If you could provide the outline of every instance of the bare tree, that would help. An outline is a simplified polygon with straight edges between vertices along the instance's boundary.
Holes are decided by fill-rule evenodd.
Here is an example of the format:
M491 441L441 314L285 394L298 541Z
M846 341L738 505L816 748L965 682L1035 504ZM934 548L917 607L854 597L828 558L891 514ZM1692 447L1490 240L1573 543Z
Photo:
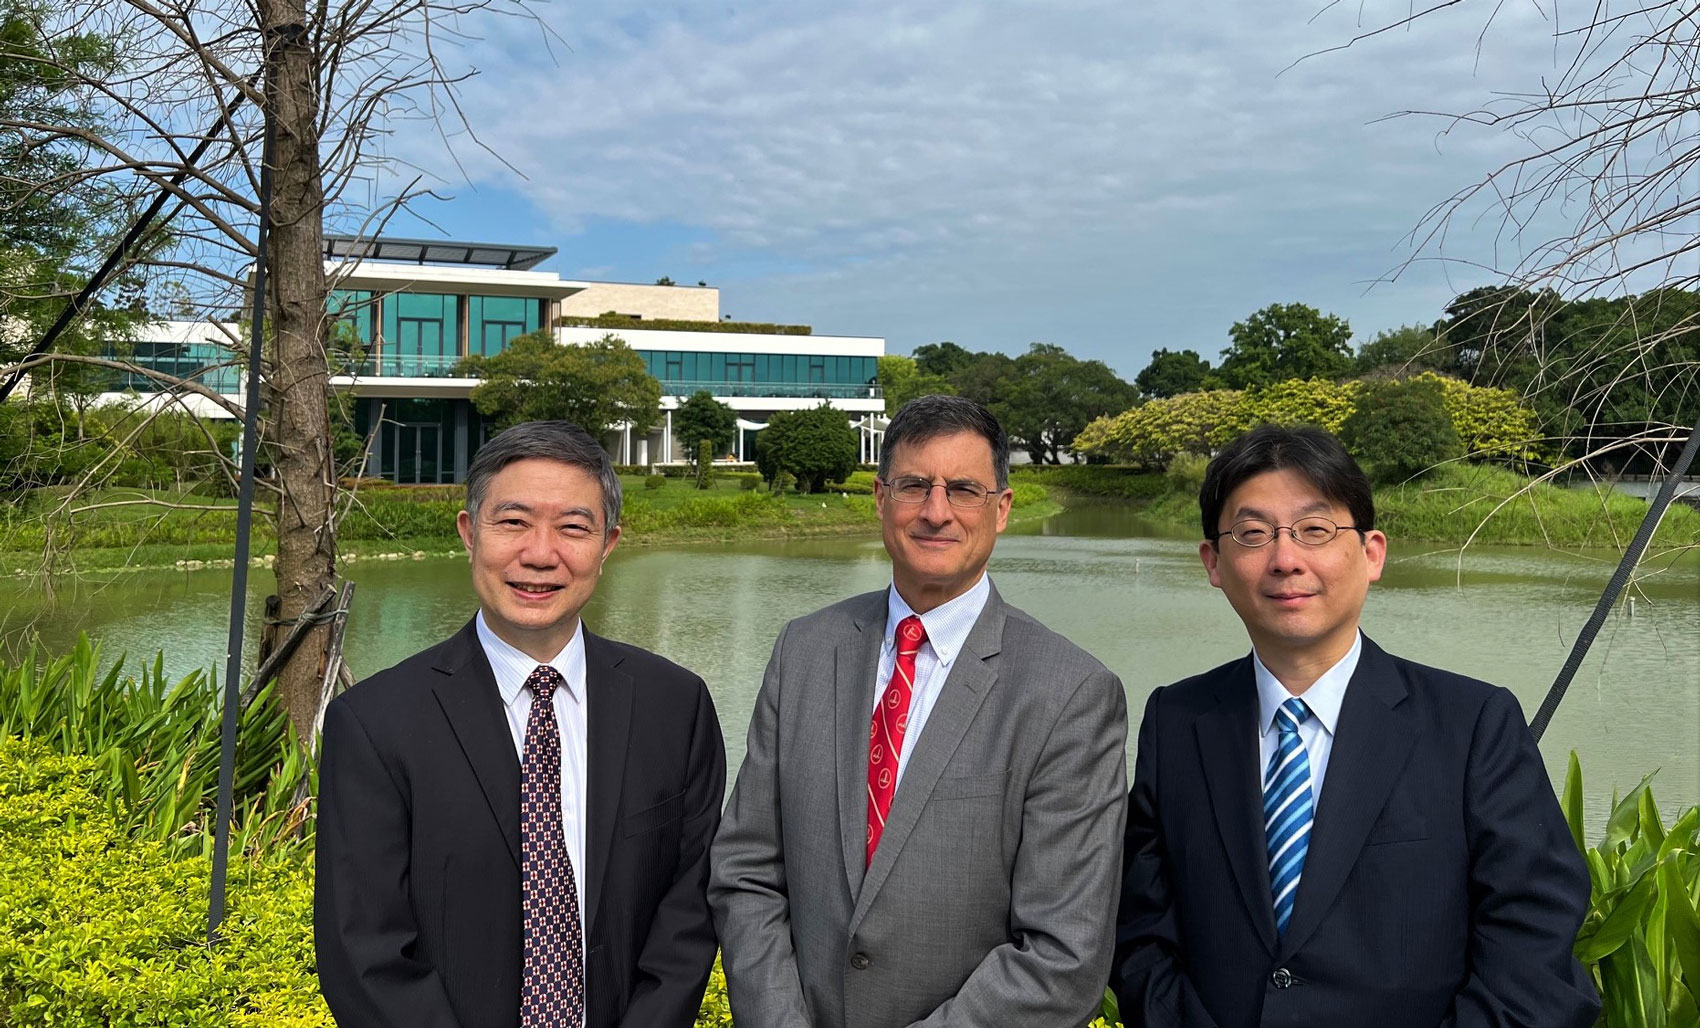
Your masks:
M267 119L271 126L271 225L267 234L266 349L262 378L262 459L277 536L276 581L284 623L303 617L336 582L338 472L333 455L327 340L331 334L323 240L326 222L366 232L416 195L412 185L385 199L348 203L344 193L385 173L381 138L403 120L423 121L449 137L442 123L477 142L455 106L455 85L465 77L441 58L472 15L530 14L525 0L68 0L52 6L43 36L90 34L121 42L122 60L94 71L70 61L56 61L50 70L59 88L91 96L102 117L95 121L0 114L0 129L28 148L79 147L89 158L28 189L51 194L113 181L130 198L163 189L170 195L170 242L132 256L127 271L175 289L211 323L241 308L258 248L260 164ZM320 698L325 625L312 630L278 674L279 693L300 735L309 736ZM149 404L142 421L195 393L236 414L241 410L202 385L96 355L60 353L33 361L109 366L158 378L166 397ZM189 158L210 131L213 143L199 162ZM79 488L98 484L98 473L81 478ZM232 339L232 364L241 347Z
M1675 454L1700 410L1700 311L1688 291L1700 284L1700 38L1700 4L1690 0L1599 0L1578 10L1529 2L1552 29L1553 74L1521 93L1495 95L1471 111L1403 110L1389 116L1437 120L1446 134L1479 131L1511 135L1521 152L1433 207L1410 235L1414 254L1388 276L1396 277L1418 261L1455 262L1448 237L1464 227L1495 226L1495 267L1461 262L1496 285L1458 298L1474 305L1473 356L1464 369L1484 381L1502 381L1516 371L1526 392L1580 417L1553 429L1578 460L1637 451L1660 461ZM1415 24L1456 27L1479 52L1507 7L1440 0L1430 4L1362 9L1367 29L1341 46L1373 45L1379 35ZM1579 300L1618 300L1583 339L1556 346L1550 327ZM1626 394L1648 397L1645 402L1619 403Z

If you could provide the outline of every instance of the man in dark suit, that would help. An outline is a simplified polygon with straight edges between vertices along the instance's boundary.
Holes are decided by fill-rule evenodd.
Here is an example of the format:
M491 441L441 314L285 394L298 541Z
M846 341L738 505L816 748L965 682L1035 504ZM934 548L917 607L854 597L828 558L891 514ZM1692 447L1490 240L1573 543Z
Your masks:
M1358 623L1370 582L1379 579L1386 553L1386 537L1375 529L1370 484L1337 440L1321 430L1265 427L1238 438L1210 463L1201 492L1204 566L1247 627L1254 651L1247 657L1153 692L1144 711L1126 829L1123 884L1112 981L1125 1025L1162 1027L1586 1028L1600 1007L1591 984L1571 952L1589 897L1589 879L1515 698L1505 689L1391 656L1359 633Z
M718 824L725 779L723 739L703 680L656 655L589 633L579 617L619 536L620 484L605 453L588 434L565 422L532 422L508 429L481 448L470 468L459 530L469 555L480 613L454 637L360 683L329 706L324 725L318 821L315 928L319 976L326 1001L341 1028L686 1028L694 1021L717 948L705 890L709 845Z

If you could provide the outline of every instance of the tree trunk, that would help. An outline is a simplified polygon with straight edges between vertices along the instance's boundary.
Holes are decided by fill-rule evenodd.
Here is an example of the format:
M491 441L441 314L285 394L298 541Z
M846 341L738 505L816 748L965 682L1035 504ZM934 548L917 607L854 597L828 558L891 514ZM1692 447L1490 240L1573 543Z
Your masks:
M335 581L336 544L332 515L336 484L329 418L330 393L324 339L326 300L322 240L323 196L320 172L319 97L314 59L304 27L307 16L304 0L258 0L259 22L269 41L264 90L273 119L273 191L268 253L268 302L272 351L267 378L267 452L280 493L276 514L277 552L274 569L282 619L300 617ZM299 736L309 742L319 697L328 627L321 625L307 635L278 675L278 693Z

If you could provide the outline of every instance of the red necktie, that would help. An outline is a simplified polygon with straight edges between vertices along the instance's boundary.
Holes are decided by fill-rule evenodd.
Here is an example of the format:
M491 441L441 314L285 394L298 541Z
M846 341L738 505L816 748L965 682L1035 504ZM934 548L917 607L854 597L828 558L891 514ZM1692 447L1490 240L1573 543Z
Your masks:
M892 676L873 715L870 730L866 861L870 864L880 839L896 788L898 767L907 725L914 684L916 655L926 639L926 632L919 616L910 615L898 624L894 640L896 654Z

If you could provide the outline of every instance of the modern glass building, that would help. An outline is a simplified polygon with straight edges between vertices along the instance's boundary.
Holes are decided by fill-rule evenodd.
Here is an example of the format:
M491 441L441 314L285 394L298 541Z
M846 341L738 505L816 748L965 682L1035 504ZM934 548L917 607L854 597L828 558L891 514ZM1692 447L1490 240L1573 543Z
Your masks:
M356 397L356 429L377 434L365 474L402 483L457 483L492 428L468 400L478 382L457 369L463 356L498 354L517 336L551 327L558 345L577 345L615 334L640 354L663 388L660 425L646 434L619 428L602 441L618 463L642 465L682 461L685 452L672 430L671 413L684 398L705 389L738 412L741 430L730 458L752 458L754 439L773 413L829 402L859 428L864 460L876 459L885 419L875 368L885 346L882 338L815 335L793 326L782 332L725 331L716 288L573 281L534 268L557 252L552 248L454 242L332 236L326 239L326 271L332 277L333 385ZM172 374L196 373L221 393L240 394L237 361L235 327L166 322L133 346L135 357ZM121 392L144 393L156 388L153 380L132 374L116 386ZM623 317L618 328L581 324L608 313Z

